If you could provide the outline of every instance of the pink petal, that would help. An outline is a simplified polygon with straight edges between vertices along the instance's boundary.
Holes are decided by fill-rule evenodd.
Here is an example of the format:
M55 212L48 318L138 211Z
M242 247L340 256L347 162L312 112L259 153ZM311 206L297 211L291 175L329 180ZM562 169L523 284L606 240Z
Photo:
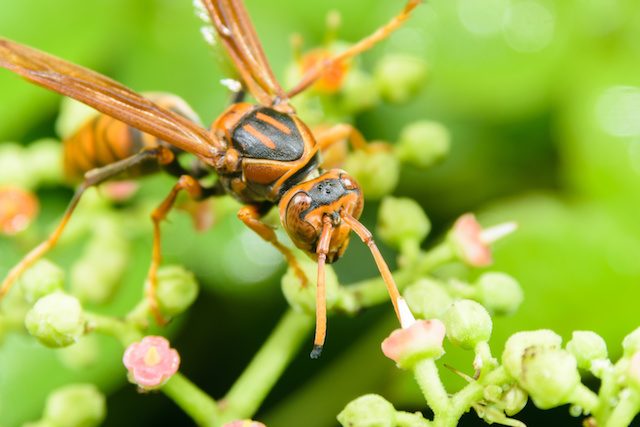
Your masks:
M266 427L265 425L259 422L254 421L250 420L238 420L224 425L221 427Z
M154 336L147 336L139 343L132 343L126 350L123 357L123 362L125 366L131 374L135 382L141 386L152 387L160 385L173 375L178 369L180 362L180 357L176 350L170 348L169 343L164 337ZM156 363L151 365L147 364L147 357L153 346L155 349Z
M428 321L420 319L407 328L394 330L389 337L382 342L382 350L385 355L400 365L405 365L405 362L417 358L431 357L436 358L443 354L442 345L446 331L443 323L439 320L435 319Z
M457 219L453 227L453 238L461 251L463 260L472 266L481 267L490 265L492 260L489 246L482 241L481 236L482 228L475 218L473 214L468 213Z

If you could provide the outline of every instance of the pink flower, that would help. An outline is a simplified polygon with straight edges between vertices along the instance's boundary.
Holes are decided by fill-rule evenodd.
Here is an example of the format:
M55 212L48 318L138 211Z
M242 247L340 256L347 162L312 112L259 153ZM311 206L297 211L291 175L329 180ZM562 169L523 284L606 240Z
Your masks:
M259 422L254 421L250 420L239 420L224 425L221 427L266 427L265 425Z
M482 229L480 225L473 214L469 213L458 218L454 224L451 234L451 238L458 252L459 257L466 263L472 266L481 267L490 265L492 261L489 245L484 242L481 237Z
M35 195L29 191L15 186L5 186L0 188L0 232L10 235L16 234L25 229L39 212L39 202Z
M169 343L164 337L158 336L145 336L140 343L133 343L126 350L123 357L123 362L129 373L129 380L137 384L143 388L156 388L164 384L178 369L180 362L180 358L176 350L170 348Z
M439 320L435 319L428 321L420 319L405 329L398 329L392 332L390 336L383 341L382 346L382 350L385 355L396 362L397 366L404 369L409 369L418 361L427 358L438 359L444 352L442 345L446 331L443 323Z

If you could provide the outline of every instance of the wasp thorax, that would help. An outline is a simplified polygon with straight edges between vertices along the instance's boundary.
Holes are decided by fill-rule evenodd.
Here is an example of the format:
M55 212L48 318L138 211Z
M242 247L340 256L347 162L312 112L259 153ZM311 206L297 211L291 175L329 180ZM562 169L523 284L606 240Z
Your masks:
M316 178L300 184L291 189L282 199L280 203L280 212L283 226L296 246L304 251L313 258L317 259L316 248L323 226L324 217L329 217L332 228L327 262L334 262L342 255L348 244L351 228L341 219L344 213L356 218L360 216L363 206L363 199L360 187L353 177L340 170L332 170Z

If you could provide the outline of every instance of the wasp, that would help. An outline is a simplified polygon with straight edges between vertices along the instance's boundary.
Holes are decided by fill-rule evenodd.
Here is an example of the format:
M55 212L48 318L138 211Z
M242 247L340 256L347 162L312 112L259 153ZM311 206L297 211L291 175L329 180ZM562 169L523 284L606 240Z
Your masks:
M259 220L273 207L277 205L282 225L294 245L317 262L316 330L311 358L320 356L326 337L325 264L337 261L346 250L352 230L368 245L387 286L395 311L402 323L402 301L393 278L370 233L358 220L364 205L361 187L347 172L337 169L325 171L321 168L321 152L345 136L357 144L363 138L353 127L341 125L315 136L298 116L290 102L292 97L308 88L334 66L374 45L401 25L422 0L409 0L399 14L373 33L339 54L322 60L305 72L296 86L286 92L275 78L242 0L200 0L220 41L238 73L242 89L252 95L257 104L238 102L231 105L216 119L208 130L199 125L191 109L179 99L166 95L143 96L103 75L11 40L0 38L0 65L32 83L82 102L101 113L65 142L65 167L68 174L83 177L59 224L46 240L30 252L9 273L0 288L0 296L5 294L17 277L56 243L86 189L125 174L138 176L162 169L180 178L151 216L154 226L152 259L147 278L145 292L157 323L164 323L155 298L156 270L161 263L160 240L160 224L171 209L178 194L183 191L196 200L228 193L244 204L237 214L243 223L279 250L304 284L307 280L290 249L279 241L273 229ZM184 151L197 157L197 164L190 169L183 168L176 159ZM198 180L210 173L217 173L218 181L208 187Z

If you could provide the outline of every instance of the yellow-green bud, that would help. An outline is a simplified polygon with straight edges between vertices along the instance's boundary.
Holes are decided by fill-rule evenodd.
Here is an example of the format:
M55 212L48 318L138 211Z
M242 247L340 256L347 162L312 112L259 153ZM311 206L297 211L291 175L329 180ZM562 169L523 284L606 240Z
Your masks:
M421 168L428 168L444 159L449 153L451 142L451 137L447 128L443 125L437 122L422 120L411 123L403 128L398 141L395 147L396 156L403 162L408 163Z
M296 310L307 314L314 315L316 311L316 295L317 275L318 267L316 263L298 258L298 265L303 271L307 279L307 283L303 284L301 280L290 267L283 277L281 282L284 295L290 306ZM326 305L328 310L335 304L339 297L339 284L337 276L330 265L325 265L325 289Z
M377 227L377 233L384 242L395 249L401 249L405 241L414 241L418 243L422 242L428 234L431 228L431 224L422 207L415 201L409 198L397 198L389 196L383 199L379 209L379 219Z
M478 343L489 340L492 329L492 322L488 312L481 304L471 300L462 300L452 304L447 310L444 315L443 320L446 326L447 336L452 344L467 350L473 350Z
M624 352L624 356L630 357L640 349L640 327L639 327L624 338L622 344Z
M55 264L45 259L40 259L24 272L19 281L22 290L26 300L32 303L51 293L62 289L64 281L64 273L62 269Z
M428 72L428 68L426 63L420 59L407 56L396 55L385 58L377 65L374 73L377 86L383 99L390 103L399 104L408 102L423 86L426 81Z
M579 368L588 370L591 369L592 361L597 360L607 359L608 353L606 343L603 338L594 332L590 331L575 331L572 335L572 340L567 343L566 348L576 359Z
M91 427L100 425L106 416L106 400L104 395L92 384L71 384L58 389L51 393L47 399L43 419L48 422L57 427Z
M433 280L425 279L421 279L408 287L403 294L411 310L414 315L425 319L440 318L446 311L453 301L453 299L447 292L443 286Z
M396 187L399 179L400 169L400 163L391 151L381 150L375 150L371 152L366 152L363 150L356 150L348 156L344 164L344 169L348 171L356 180L360 185L366 198L372 200L379 199L391 193Z
M540 350L553 349L560 349L562 342L562 338L554 332L550 330L538 330L536 331L529 331L519 332L511 336L505 344L505 349L502 355L502 363L507 372L515 379L520 379L523 373L522 361L525 355L526 349L535 348Z
M30 334L36 338L44 345L53 348L64 347L75 343L79 337L83 335L85 327L83 316L82 308L77 298L58 291L45 296L37 301L25 317L25 325Z
M524 294L518 282L512 277L504 273L496 272L488 272L480 276L476 283L478 291L478 299L489 312L498 315L508 315L512 314L517 310L524 299Z
M371 394L367 394L356 399L350 402L337 417L342 426L347 427L396 427L396 411L392 404L379 395Z
M157 274L157 285L156 296L163 316L170 318L174 317L183 312L194 302L198 294L199 288L193 273L178 265L159 267Z

